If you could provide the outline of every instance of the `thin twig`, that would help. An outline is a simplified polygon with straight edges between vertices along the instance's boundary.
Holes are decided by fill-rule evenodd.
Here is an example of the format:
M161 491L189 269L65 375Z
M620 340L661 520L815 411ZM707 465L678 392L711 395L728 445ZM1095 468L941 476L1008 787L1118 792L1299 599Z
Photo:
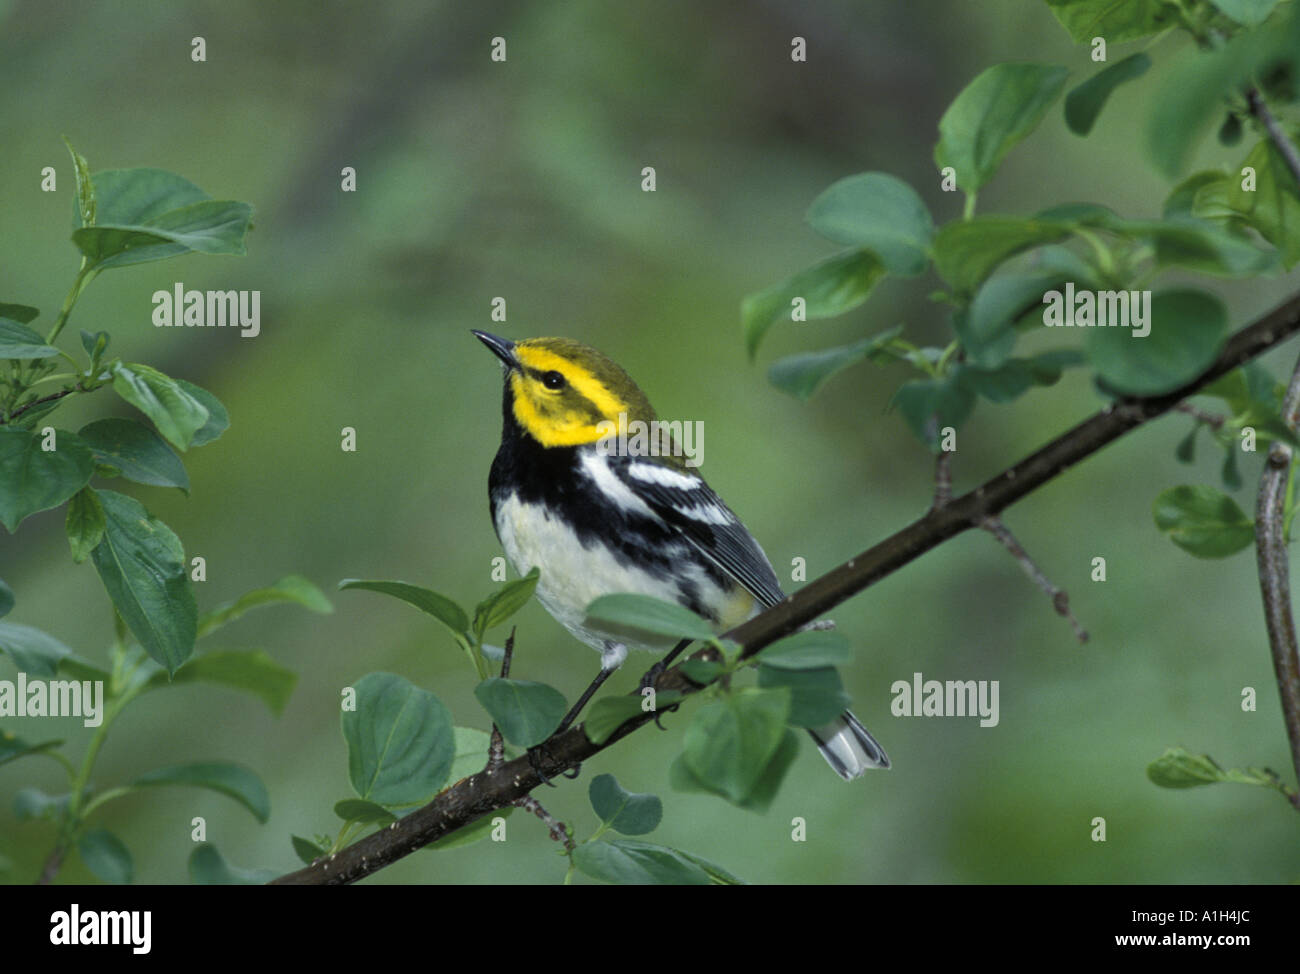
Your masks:
M1089 637L1069 608L1068 593L1054 585L1038 567L999 516L991 516L982 519L979 526L992 534L1020 564L1032 581L1048 594L1057 613L1068 618L1080 643L1086 643ZM941 451L935 458L935 491L931 513L944 508L951 500L951 452Z
M493 771L500 768L504 761L504 740L499 728L494 720L492 726L487 769ZM513 626L505 643L501 669L501 679L508 678L513 652L516 627Z
M49 885L58 873L66 851L66 846L60 841L51 852L44 864L37 881L37 885Z
M8 422L11 423L24 413L42 404L59 400L78 391L84 391L78 387L74 387L57 392L50 395L33 400L14 410L9 416Z
M1276 440L1270 448L1260 485L1256 513L1257 563L1267 631L1296 777L1300 781L1300 654L1292 609L1289 575L1289 560L1285 536L1285 502L1293 459L1292 448ZM1300 415L1300 361L1298 361L1284 397L1282 418L1294 430ZM1300 793L1291 792L1288 796L1295 807L1300 811Z
M936 455L935 464L935 491L931 511L944 507L951 499L952 486L951 471L951 459L953 454L949 451L942 450Z
M1189 403L1184 402L1179 404L1174 408L1178 411L1191 416L1199 422L1217 430L1223 427L1226 421L1226 417L1205 411Z
M1132 430L1169 411L1208 384L1271 349L1300 330L1300 295L1294 295L1231 337L1214 363L1199 377L1166 395L1118 400L979 487L923 517L800 589L796 594L723 635L743 646L742 657L747 658L803 625L829 613L831 609L990 516L995 515ZM581 725L550 738L536 768L526 756L512 760L493 773L481 772L450 786L423 807L337 853L330 862L310 865L272 881L277 884L343 884L357 881L410 854L454 830L482 818L528 794L541 783L541 775L556 776L608 748L652 721L651 712L634 716L599 745L590 741ZM659 689L676 689L687 695L698 690L677 666L667 671L658 682Z
M987 517L982 521L980 526L991 533L1019 563L1029 578L1048 595L1056 612L1069 620L1080 643L1087 643L1089 636L1070 609L1068 595L1065 591L1054 585L1039 568L1007 527L1000 517Z
M1288 137L1268 107L1258 89L1253 86L1247 89L1246 95L1251 114L1263 125L1272 143L1282 157L1298 186L1300 188L1300 151Z
M531 812L545 823L552 839L563 844L567 852L571 852L577 847L564 823L556 819L530 794L511 802L516 806Z

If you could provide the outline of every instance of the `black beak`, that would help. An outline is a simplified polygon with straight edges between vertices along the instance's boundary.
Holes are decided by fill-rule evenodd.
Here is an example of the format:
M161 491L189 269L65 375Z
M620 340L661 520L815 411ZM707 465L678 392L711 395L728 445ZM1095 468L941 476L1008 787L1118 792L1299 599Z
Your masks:
M517 362L514 355L515 344L507 339L477 330L470 331L481 341L503 362L507 369L517 368Z

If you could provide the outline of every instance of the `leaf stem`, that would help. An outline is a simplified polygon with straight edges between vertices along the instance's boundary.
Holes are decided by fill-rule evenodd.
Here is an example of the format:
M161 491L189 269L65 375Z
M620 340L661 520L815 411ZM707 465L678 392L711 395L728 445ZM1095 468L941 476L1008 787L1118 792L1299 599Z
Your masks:
M72 309L81 293L98 272L88 265L87 259L83 256L81 264L76 277L62 305L53 327L46 340L47 344L53 345L59 336L70 315Z

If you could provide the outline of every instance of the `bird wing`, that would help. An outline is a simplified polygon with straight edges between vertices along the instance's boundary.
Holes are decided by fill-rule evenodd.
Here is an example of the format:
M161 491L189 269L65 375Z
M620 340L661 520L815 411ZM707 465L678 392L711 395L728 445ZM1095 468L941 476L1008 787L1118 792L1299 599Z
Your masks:
M627 456L611 456L610 467L619 480L657 515L674 528L703 555L747 589L765 607L773 606L785 598L772 566L761 548L740 520L699 475L644 458Z

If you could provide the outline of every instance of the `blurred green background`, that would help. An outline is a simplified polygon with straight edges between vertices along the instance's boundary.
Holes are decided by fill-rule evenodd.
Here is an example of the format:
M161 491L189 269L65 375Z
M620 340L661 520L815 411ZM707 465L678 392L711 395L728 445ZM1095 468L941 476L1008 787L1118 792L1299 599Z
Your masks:
M228 405L233 426L218 442L187 455L193 493L125 485L209 564L200 609L298 571L331 594L334 616L271 608L226 629L208 648L264 648L301 675L281 720L250 698L205 686L143 697L114 728L94 778L104 788L165 764L210 757L245 762L268 782L274 814L264 827L222 795L163 789L108 804L100 822L126 840L142 882L185 882L192 817L205 816L210 839L237 865L296 869L288 835L336 831L332 802L350 794L338 710L339 690L371 670L395 671L438 694L461 724L486 726L465 662L434 621L377 594L333 591L341 577L403 578L472 603L492 588L491 559L500 553L487 513L486 478L499 436L500 368L467 329L581 338L625 365L665 418L705 422L705 474L762 542L783 579L798 556L813 578L921 515L930 503L931 458L886 406L905 372L858 366L805 406L770 387L763 373L775 355L838 344L902 322L917 343L947 343L935 277L883 283L864 307L840 319L775 327L755 366L746 361L738 325L740 299L834 250L801 222L808 203L834 179L867 169L891 172L915 184L940 222L960 215L960 195L940 192L931 154L942 109L979 70L1004 59L1064 63L1080 81L1096 69L1040 2L496 2L351 4L338 2L0 3L0 227L0 299L42 306L47 326L76 271L65 133L96 169L157 165L258 209L246 259L190 257L105 273L83 295L69 329L109 329L116 354L206 386ZM1222 562L1195 561L1160 536L1150 518L1155 493L1177 482L1217 482L1219 458L1205 448L1191 471L1172 458L1189 420L1174 416L1134 433L1009 510L1007 522L1071 601L1093 639L1084 647L990 536L968 533L838 608L834 617L860 648L846 678L858 712L888 749L896 767L848 785L836 780L806 741L779 799L762 817L666 785L685 715L628 739L541 798L556 816L591 834L586 782L603 771L666 802L658 840L711 858L752 882L1292 883L1300 872L1295 816L1275 792L1235 785L1171 792L1148 783L1143 769L1169 745L1182 744L1231 766L1290 767L1249 551ZM1087 141L1067 132L1058 106L980 195L980 211L1027 213L1056 202L1091 199L1129 216L1155 216L1168 189L1144 156L1145 124L1166 63L1180 45L1163 43L1150 74L1120 91ZM11 620L43 628L95 659L108 643L109 603L91 564L71 565L59 512L45 512L0 538L0 572L18 596ZM982 403L958 440L955 487L966 490L1101 406L1082 373L1005 408ZM370 882L558 882L565 866L540 823L516 814L505 842L410 856ZM262 290L262 334L152 327L150 294L174 286ZM1002 722L890 716L890 684L920 671L926 678L1000 680ZM520 614L515 676L552 683L573 699L598 662L533 603ZM52 829L15 821L11 796L25 784L57 791L63 780L54 763L32 758L0 769L0 849L7 882L30 882L49 847ZM1241 284L1207 281L1243 324L1294 289L1295 278ZM63 428L130 409L104 392L59 413ZM1224 150L1208 138L1198 163L1236 162L1250 146ZM89 733L72 720L42 737L66 734L78 759ZM1239 502L1250 510L1259 460L1245 464ZM1296 352L1286 347L1264 361L1281 376ZM43 166L57 167L58 193L39 191ZM340 193L341 167L356 167L358 192ZM341 427L358 429L358 452L340 452ZM489 60L491 37L507 38L508 61ZM191 37L206 38L207 63L190 62ZM1108 559L1108 582L1089 581L1095 555ZM507 298L508 322L489 321L494 296ZM610 685L628 691L641 670L627 666ZM807 38L808 62L789 59L794 35ZM656 167L658 192L641 192L640 170ZM806 818L808 842L790 841L793 817ZM1258 689L1258 712L1240 710L1245 686ZM1107 841L1089 839L1096 816L1107 819ZM60 879L89 879L73 856Z

